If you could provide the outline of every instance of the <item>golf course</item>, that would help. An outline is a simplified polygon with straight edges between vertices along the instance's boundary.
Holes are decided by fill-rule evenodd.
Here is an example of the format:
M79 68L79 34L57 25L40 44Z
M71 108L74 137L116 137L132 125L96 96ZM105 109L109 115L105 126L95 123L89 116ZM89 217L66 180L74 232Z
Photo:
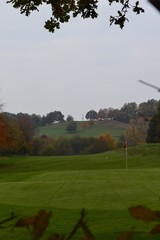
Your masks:
M42 136L43 134L52 137L53 139L57 139L62 136L68 138L75 137L73 136L86 137L98 137L102 134L108 131L109 131L116 141L117 140L118 140L121 135L124 134L125 131L128 126L128 124L117 121L111 120L108 120L104 121L95 121L93 125L88 125L88 126L84 128L82 127L83 121L76 121L77 127L77 131L73 134L69 134L66 132L66 128L68 124L67 122L58 123L58 124L47 125L43 127L39 127L38 131L36 136ZM85 123L87 124L88 122L86 121Z
M160 144L147 144L128 148L128 153L127 170L126 167L125 149L122 149L93 155L81 156L49 157L33 157L29 156L17 157L0 157L0 221L10 216L11 212L18 214L21 218L31 216L35 214L41 209L48 211L52 211L52 217L48 227L42 239L46 239L53 233L58 233L68 235L75 225L80 216L82 208L86 209L85 222L97 240L116 239L122 231L131 230L135 230L134 239L158 239L158 235L151 237L148 233L150 230L150 225L143 223L132 218L128 210L130 206L142 205L155 210L160 210L160 148ZM11 231L7 229L0 229L0 239L22 240L29 240L31 237L26 229L21 228L17 228ZM74 236L74 239L80 239L83 235L80 229Z

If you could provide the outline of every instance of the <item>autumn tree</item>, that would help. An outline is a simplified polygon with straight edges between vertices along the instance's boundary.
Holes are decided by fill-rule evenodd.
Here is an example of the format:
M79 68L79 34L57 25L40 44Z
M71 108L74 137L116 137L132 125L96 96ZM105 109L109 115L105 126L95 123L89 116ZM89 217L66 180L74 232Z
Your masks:
M147 138L147 134L149 126L149 122L148 119L141 117L139 117L136 122L137 130L139 131L140 137L140 141L141 143L145 143Z
M2 115L4 114L0 114L0 144L1 154L10 153L19 153L20 147L21 145L24 141L23 133L22 132L19 128L16 122L13 120L5 116Z
M86 122L82 122L81 125L82 128L84 129L88 127L88 124Z
M100 109L97 114L97 119L105 119L105 112L102 110L104 109Z
M1 155L2 153L2 152L6 147L8 143L7 139L8 131L7 124L6 126L5 122L3 118L1 113L0 115L0 143Z
M116 143L115 141L109 132L105 132L107 133L103 134L98 138L96 140L92 146L91 149L91 153L98 153L107 151L112 150L116 148Z
M24 137L27 143L28 142L32 140L34 135L35 135L35 132L36 128L33 122L32 121L31 117L27 114L22 113L18 113L17 116L17 123L19 127L19 128L23 133Z
M117 109L109 108L107 111L107 118L109 119L113 119L117 120L117 116L119 115L119 111L121 110ZM106 110L105 109L105 111L106 111Z
M21 14L25 14L26 16L30 15L32 11L39 11L41 5L46 5L50 6L51 10L51 18L46 21L44 27L49 31L54 33L55 29L59 29L60 28L60 24L65 22L69 22L69 21L72 15L74 18L80 15L84 19L88 18L92 18L93 19L98 17L98 13L97 8L98 10L99 1L97 0L61 0L57 1L47 0L49 1L43 0L7 0L7 3L11 3L12 4L14 8L18 9L19 7ZM127 16L128 12L132 11L137 14L144 12L144 9L140 6L139 5L139 1L132 2L131 0L107 0L108 4L110 5L114 4L114 3L118 5L119 9L117 12L116 16L110 16L110 25L114 24L119 26L122 30L126 21L128 21L128 20Z
M139 144L144 144L146 141L148 127L148 123L144 118L140 118L136 121L133 119L131 120L129 125L127 129L126 130L125 137L125 141L126 139L129 146L133 146Z

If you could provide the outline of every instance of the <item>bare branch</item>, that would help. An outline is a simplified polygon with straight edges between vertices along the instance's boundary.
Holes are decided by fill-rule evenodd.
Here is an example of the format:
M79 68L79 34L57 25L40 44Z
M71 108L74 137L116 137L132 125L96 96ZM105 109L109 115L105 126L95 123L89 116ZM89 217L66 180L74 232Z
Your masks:
M153 88L157 89L158 91L159 92L160 92L160 88L154 85L148 83L142 80L139 80L140 83L141 81L141 83Z

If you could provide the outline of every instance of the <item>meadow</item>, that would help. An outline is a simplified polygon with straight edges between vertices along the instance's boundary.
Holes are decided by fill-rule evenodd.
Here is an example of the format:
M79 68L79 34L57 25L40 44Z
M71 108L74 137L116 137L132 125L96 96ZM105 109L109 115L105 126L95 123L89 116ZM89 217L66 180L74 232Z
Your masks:
M100 121L94 122L94 125L88 126L85 128L81 127L82 123L81 121L77 121L77 129L76 133L72 134L68 134L66 131L66 127L68 123L66 122L41 127L38 129L37 136L40 136L44 134L48 136L52 137L55 139L57 139L62 136L69 138L74 136L87 137L98 137L108 131L111 133L111 134L115 139L116 140L124 133L126 128L127 128L128 124L126 124L116 121L112 120L112 121L107 120L105 121Z
M37 213L40 209L44 209L53 213L52 219L43 239L48 239L47 236L54 232L68 234L74 226L80 215L81 208L85 208L87 213L85 218L87 224L97 240L116 239L120 232L130 229L134 229L135 233L134 239L152 239L146 233L151 227L133 219L128 212L128 207L140 204L150 208L160 210L160 144L155 144L147 145L133 147L128 149L128 169L126 172L125 152L123 149L95 155L79 156L55 157L0 157L0 220L9 216L11 211L23 217ZM18 240L22 239L27 240L31 239L29 233L24 229L16 229L12 232L4 229L0 229L0 239ZM80 239L81 231L78 231L74 239ZM155 236L153 239L159 239Z

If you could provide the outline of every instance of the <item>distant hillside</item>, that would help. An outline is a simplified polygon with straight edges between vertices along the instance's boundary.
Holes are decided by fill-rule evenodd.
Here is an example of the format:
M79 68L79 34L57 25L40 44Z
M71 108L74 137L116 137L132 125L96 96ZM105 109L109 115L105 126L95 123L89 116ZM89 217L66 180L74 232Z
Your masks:
M62 136L69 137L78 136L76 135L83 137L97 137L106 132L109 131L113 137L117 140L125 131L126 127L127 129L128 124L112 120L108 120L104 121L98 121L94 122L94 125L90 126L88 126L85 128L82 127L82 123L81 121L77 121L77 132L74 134L70 134L66 133L66 127L68 123L67 122L59 123L42 127L40 127L38 131L37 136L46 135L51 137L55 139L57 139Z

